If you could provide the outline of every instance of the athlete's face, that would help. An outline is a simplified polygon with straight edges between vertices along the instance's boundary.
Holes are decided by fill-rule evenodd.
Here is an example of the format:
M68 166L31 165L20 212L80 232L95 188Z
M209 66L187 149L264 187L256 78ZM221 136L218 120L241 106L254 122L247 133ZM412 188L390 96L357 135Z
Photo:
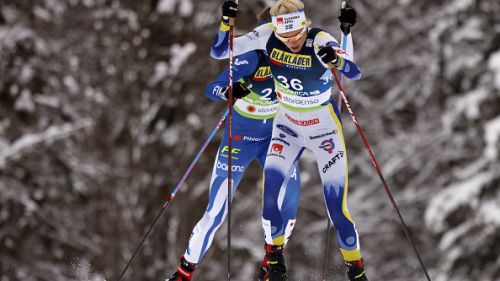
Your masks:
M306 35L308 30L306 25L302 30L300 30L282 33L276 33L276 37L284 43L292 52L296 53L300 51L307 37Z

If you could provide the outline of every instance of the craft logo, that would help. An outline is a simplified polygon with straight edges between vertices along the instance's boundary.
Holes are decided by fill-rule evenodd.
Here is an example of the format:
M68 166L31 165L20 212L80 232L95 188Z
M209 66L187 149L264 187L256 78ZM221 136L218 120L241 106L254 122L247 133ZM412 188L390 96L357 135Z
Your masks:
M271 71L270 66L261 66L255 73L253 77L253 80L260 81L268 79L273 76L272 75Z
M291 53L281 50L275 48L274 47L269 56L269 57L272 62L278 65L280 65L284 64L296 67L305 68L311 68L312 64L312 57L309 55L304 55Z
M322 172L325 173L339 160L344 157L344 151L340 151L328 161L322 169Z
M323 141L319 147L320 148L326 151L330 154L332 154L333 150L335 147L335 145L332 138Z
M293 123L300 126L309 126L317 124L321 123L320 122L319 118L316 118L308 120L297 120L293 118L287 114L285 112L285 115L289 121L290 120Z

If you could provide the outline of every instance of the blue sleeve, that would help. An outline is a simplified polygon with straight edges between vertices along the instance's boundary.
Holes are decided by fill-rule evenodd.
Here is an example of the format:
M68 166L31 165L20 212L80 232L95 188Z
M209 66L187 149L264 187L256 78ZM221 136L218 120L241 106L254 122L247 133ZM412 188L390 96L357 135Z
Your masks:
M242 78L252 76L256 70L259 64L259 55L257 51L252 51L241 55L235 58L233 62L233 83L237 81ZM223 89L228 86L229 80L229 70L227 67L205 90L205 96L213 100L218 101L225 100Z
M212 58L221 58L227 55L228 46L229 38L229 34L228 29L224 28L224 24L221 23L221 27L219 29L212 42L210 54Z
M359 80L361 77L361 71L357 64L347 59L344 59L344 65L340 71L343 75L350 79L355 80Z

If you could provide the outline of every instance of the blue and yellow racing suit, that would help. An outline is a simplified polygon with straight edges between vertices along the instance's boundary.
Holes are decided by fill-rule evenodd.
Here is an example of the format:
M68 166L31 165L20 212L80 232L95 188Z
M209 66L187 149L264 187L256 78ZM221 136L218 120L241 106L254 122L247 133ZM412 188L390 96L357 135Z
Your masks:
M317 56L315 46L331 46L343 60L339 70L348 79L360 79L361 72L350 56L348 47L347 52L341 49L335 39L329 34L317 28L309 28L304 44L299 52L294 53L274 35L272 23L258 27L248 34L235 39L234 44L234 54L238 55L253 50L264 50L268 56L280 107L274 121L272 140L268 152L265 168L263 216L262 221L267 245L284 245L286 231L283 226L282 216L279 211L280 195L283 191L283 183L286 179L286 174L305 148L309 149L315 154L321 178L328 214L337 232L337 238L344 260L349 261L359 260L361 256L358 234L353 220L347 209L348 178L346 149L337 105L331 102L332 75L329 69ZM212 57L219 59L227 57L227 27L221 23L221 27L214 39L211 51ZM348 38L352 50L352 38L349 34Z
M262 51L252 51L235 57L233 71L234 81L238 81L248 84L252 93L235 102L232 124L232 163L233 195L245 171L252 161L256 159L264 167L268 147L272 137L272 123L278 104L268 61ZM228 151L227 126L215 160L210 186L209 203L203 216L194 228L188 246L183 257L190 263L198 263L212 243L215 232L221 225L227 213L227 208L226 204L228 179ZM281 202L278 207L282 216L281 220L283 224L280 228L285 228L289 236L294 225L300 189L299 171L297 165L291 165L291 171L284 173L288 175L282 184L286 186L281 194ZM225 90L228 84L228 69L226 69L206 88L205 96L218 101L225 100Z

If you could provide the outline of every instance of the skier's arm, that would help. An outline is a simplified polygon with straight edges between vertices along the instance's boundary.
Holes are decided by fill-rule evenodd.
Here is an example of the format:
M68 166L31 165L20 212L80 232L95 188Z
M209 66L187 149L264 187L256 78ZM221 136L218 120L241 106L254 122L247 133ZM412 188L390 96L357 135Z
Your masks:
M268 40L273 31L272 23L266 23L256 28L252 31L240 37L234 38L233 45L233 55L237 56L253 50L264 50ZM211 46L211 57L218 59L224 59L229 57L228 49L229 27L223 20Z
M357 80L361 78L361 72L359 68L350 58L347 52L341 49L340 46L334 38L329 34L321 30L316 36L314 40L321 48L318 53L318 58L325 63L333 63L338 70L346 77L350 79Z
M348 58L350 61L354 62L354 50L353 45L352 34L350 31L346 36L342 31L341 35L342 35L340 47L341 45L342 49L344 49L346 50Z
M230 28L229 23L230 20L236 18L238 8L238 4L230 0L226 0L221 7L222 13L222 21L218 31L212 43L211 50L211 56L216 59L223 59L228 57L229 33ZM243 36L234 39L233 44L233 54L237 56L253 50L265 49L266 42L273 31L271 22L260 26Z
M356 11L353 6L351 6L349 2L343 1L341 5L340 15L338 19L340 23L341 35L341 45L342 49L346 50L350 60L354 62L354 55L352 35L351 32L357 21L357 15Z
M256 70L258 66L259 58L259 54L255 51L251 51L235 58L233 65L233 81L237 81L242 78L251 76ZM205 96L211 99L216 101L227 100L226 93L228 87L229 81L229 69L227 68L205 89Z

